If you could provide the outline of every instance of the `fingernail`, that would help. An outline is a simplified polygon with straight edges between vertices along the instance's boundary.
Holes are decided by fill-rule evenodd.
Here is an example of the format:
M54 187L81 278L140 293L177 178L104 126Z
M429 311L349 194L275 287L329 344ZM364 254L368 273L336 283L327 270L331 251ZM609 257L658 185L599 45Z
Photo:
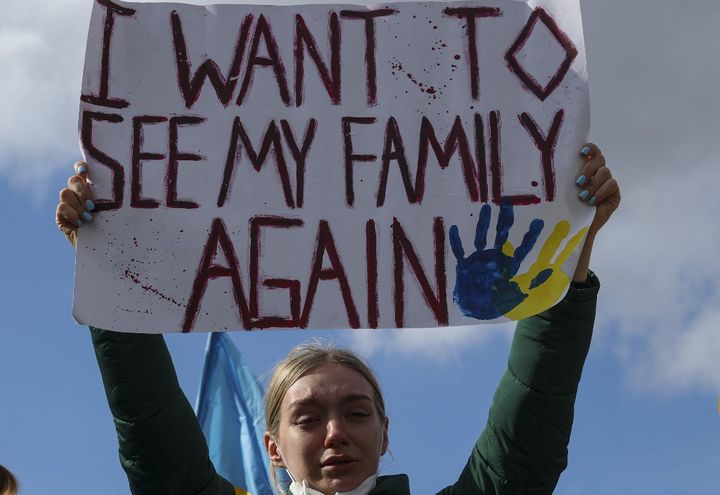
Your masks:
M588 202L589 205L591 206L595 206L597 204L597 200L596 197L593 196Z
M589 195L590 194L588 190L583 190L578 196L580 199L584 201L588 199Z
M83 212L82 216L85 221L85 222L89 223L93 221L93 217L90 213L86 212Z
M83 222L82 221L78 219L75 223L76 227L80 228L83 224Z
M582 155L587 156L590 154L591 150L592 149L588 146L584 146L580 151Z
M577 178L576 183L579 186L583 186L586 184L587 180L586 176L582 175Z
M88 199L86 202L86 207L88 211L93 211L95 208L96 207L94 202L92 200Z
M86 173L87 171L87 167L84 165L78 165L77 168L77 173L79 174Z

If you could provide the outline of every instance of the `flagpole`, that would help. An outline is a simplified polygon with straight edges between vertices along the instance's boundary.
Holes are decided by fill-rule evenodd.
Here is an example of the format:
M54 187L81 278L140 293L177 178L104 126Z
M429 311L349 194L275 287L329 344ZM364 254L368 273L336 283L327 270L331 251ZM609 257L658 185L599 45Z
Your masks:
M205 392L206 383L213 366L215 365L216 359L211 354L219 337L220 332L209 332L204 355L203 367L198 391L196 396L195 407L196 416L201 424L204 420L207 413L205 405L200 403L200 399L204 396Z

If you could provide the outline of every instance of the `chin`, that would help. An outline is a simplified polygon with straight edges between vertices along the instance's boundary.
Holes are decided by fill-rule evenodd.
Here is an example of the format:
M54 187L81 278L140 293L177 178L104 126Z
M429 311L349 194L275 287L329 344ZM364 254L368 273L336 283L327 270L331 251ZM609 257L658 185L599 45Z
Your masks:
M357 477L350 477L346 478L339 478L328 480L325 484L328 489L331 490L331 493L340 492L345 492L350 491L358 487L365 479L357 479Z

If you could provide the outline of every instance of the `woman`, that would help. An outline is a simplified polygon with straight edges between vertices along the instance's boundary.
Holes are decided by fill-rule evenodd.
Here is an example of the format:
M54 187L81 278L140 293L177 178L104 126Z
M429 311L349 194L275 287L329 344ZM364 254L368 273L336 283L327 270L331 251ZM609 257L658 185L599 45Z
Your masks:
M15 477L8 469L1 465L0 466L0 495L16 495L19 491L19 485Z
M551 494L567 461L567 451L577 387L590 342L599 282L588 269L594 238L619 205L620 191L596 145L588 144L580 152L586 159L577 179L580 200L596 208L569 292L555 307L518 323L507 368L497 389L487 423L457 481L439 493L444 494ZM296 349L276 368L267 391L265 445L273 466L286 469L294 481L288 490L294 495L312 494L393 495L409 494L408 478L403 475L377 477L379 461L388 446L388 423L379 386L371 371L352 352L304 346ZM134 494L222 494L245 493L217 475L208 457L206 443L193 412L181 391L161 335L126 334L90 329L120 444L120 457ZM56 215L57 226L74 246L78 226L92 220L93 200L86 182L87 165L78 162L75 174L61 193Z

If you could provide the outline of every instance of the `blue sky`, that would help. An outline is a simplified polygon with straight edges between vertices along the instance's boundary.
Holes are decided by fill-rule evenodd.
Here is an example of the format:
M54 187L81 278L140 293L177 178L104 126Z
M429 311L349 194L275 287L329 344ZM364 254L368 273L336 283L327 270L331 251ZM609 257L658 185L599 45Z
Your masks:
M593 110L591 139L601 144L623 189L623 207L599 240L593 264L602 281L595 337L579 393L568 467L556 494L720 493L720 464L718 399L720 395L720 299L717 249L720 244L720 204L712 198L720 187L715 146L718 130L720 69L712 56L720 46L715 30L720 21L720 4L712 0L667 4L648 0L583 2ZM15 471L23 484L23 494L129 494L117 457L116 442L87 330L71 321L73 251L54 227L53 216L57 194L77 157L76 116L85 32L91 4L90 0L5 0L0 7L0 61L6 69L0 81L0 92L6 99L0 120L0 203L9 221L0 252L6 261L0 265L3 324L0 328L0 462ZM479 327L438 332L324 332L320 334L364 353L379 374L387 397L390 420L390 455L383 461L383 472L408 472L415 494L431 493L455 480L483 426L494 388L505 365L511 330L506 327ZM310 333L270 332L232 335L254 372L261 377L295 344L310 338ZM168 336L182 387L194 402L202 365L205 335Z

